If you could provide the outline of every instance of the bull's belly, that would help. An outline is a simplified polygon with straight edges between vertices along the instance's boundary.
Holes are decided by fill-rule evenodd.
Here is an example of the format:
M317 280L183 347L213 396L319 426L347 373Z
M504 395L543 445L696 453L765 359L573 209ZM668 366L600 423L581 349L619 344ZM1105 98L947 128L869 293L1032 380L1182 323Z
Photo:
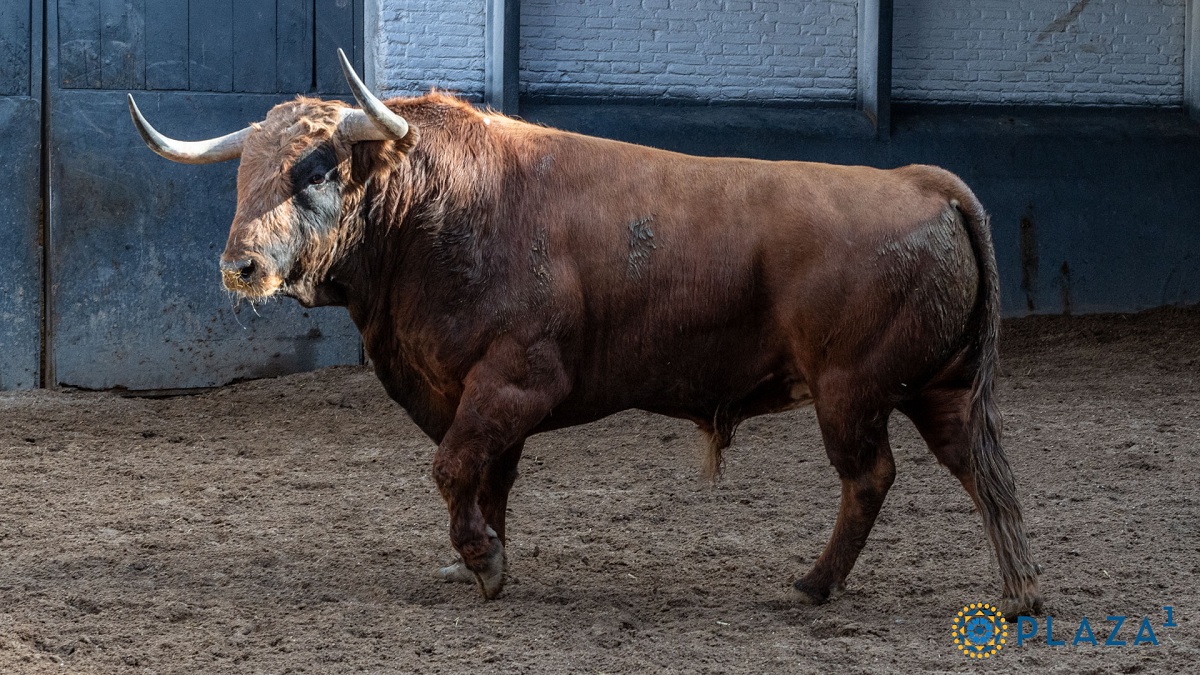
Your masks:
M792 375L780 374L768 374L750 387L740 384L731 384L726 388L714 387L709 383L705 386L676 386L634 396L591 396L587 390L570 395L553 410L533 432L537 433L589 423L626 410L637 409L709 425L717 417L727 418L735 424L750 417L787 411L811 404L813 399L808 383Z

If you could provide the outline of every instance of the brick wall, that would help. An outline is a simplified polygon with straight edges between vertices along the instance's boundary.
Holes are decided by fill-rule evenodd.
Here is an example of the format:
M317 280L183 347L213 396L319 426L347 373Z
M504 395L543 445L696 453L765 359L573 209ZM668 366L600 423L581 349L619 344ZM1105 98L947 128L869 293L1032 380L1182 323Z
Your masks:
M738 0L522 0L520 77L522 94L536 96L764 101L850 101L855 96L856 4L853 0L772 1Z
M771 102L852 101L855 95L856 1L850 0L775 1L741 0L522 0L520 75L522 94L538 97L597 97ZM893 99L899 101L1018 104L1180 105L1186 0L895 0ZM437 85L479 100L483 94L484 0L380 0L376 79L383 93L413 95Z
M1016 104L1151 105L1179 105L1182 101L1185 0L976 0L950 3L939 0L894 0L893 100L903 101Z
M375 48L377 86L386 95L418 95L426 92L433 86L454 91L472 100L482 99L484 76L484 0L378 0L379 14L378 41Z

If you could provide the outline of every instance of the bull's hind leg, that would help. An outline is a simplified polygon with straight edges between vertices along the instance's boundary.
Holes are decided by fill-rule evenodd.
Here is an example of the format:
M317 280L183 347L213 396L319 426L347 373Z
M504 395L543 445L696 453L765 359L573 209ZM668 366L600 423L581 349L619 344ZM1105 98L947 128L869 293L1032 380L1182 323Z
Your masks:
M887 435L887 420L891 410L874 408L865 410L849 401L837 400L830 396L816 402L817 415L828 456L841 478L841 498L839 510L831 539L811 570L794 584L794 593L803 603L818 604L825 602L844 587L844 582L863 548L895 476L895 467Z
M518 475L518 464L523 451L524 439L489 463L485 470L477 500L481 513L488 528L488 534L497 538L502 545L506 545L506 519L507 503L510 491ZM439 568L436 573L437 577L449 582L476 583L475 574L459 559L449 565Z
M1006 616L1041 612L1042 600L1038 587L1038 566L1034 563L1029 549L1012 471L1001 449L998 438L987 435L981 440L972 440L970 421L972 405L980 405L969 387L928 388L914 401L901 407L901 411L910 418L934 455L960 481L981 514L998 563L1003 584L1003 597L999 606Z

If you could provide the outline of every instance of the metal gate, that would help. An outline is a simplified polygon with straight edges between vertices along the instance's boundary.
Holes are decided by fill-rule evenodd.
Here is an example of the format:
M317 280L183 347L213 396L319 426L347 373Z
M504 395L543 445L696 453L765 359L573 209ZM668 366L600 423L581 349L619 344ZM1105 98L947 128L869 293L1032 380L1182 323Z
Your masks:
M4 159L8 180L0 192L0 389L22 389L38 386L40 377L42 266L39 219L41 156L42 13L40 0L8 0L0 4L0 154Z
M298 93L333 97L347 93L335 56L338 46L362 64L362 0L43 0L17 0L18 21L10 21L12 0L0 12L0 134L6 155L17 157L14 191L0 191L0 255L6 256L0 268L0 388L37 386L40 332L43 385L93 388L166 389L216 385L238 379L276 375L361 360L360 339L343 309L304 310L291 301L237 307L220 286L217 264L234 211L236 162L190 167L165 161L147 150L131 126L124 95L132 90L145 114L165 133L184 139L225 134L262 118L271 106ZM10 58L10 36L24 37L25 58ZM47 207L41 224L38 217L39 172ZM37 94L44 74L46 106ZM44 64L39 56L43 34L46 47Z

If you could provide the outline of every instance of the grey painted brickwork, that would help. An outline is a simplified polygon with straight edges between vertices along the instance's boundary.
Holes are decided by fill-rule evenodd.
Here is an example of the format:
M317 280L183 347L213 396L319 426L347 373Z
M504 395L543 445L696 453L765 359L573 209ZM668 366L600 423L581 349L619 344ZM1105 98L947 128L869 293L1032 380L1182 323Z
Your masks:
M761 2L754 0L522 0L520 84L522 94L536 97L661 98L706 101L852 101L855 95L857 10L855 0L829 0ZM1178 105L1182 103L1186 0L895 0L894 100L955 103ZM479 101L484 88L484 0L377 0L379 17L375 69L378 86L387 94L418 94L438 85Z
M484 0L377 0L379 9L375 74L377 87L386 95L419 95L434 87L450 90L478 102L482 97L484 78Z
M521 8L521 44L520 77L522 92L532 96L699 99L706 101L852 101L856 93L856 4L854 0L770 1L742 0L523 0Z
M946 2L942 0L895 0L893 100L966 103L1121 105L1178 105L1182 103L1185 8L1186 0L972 0L968 2Z

